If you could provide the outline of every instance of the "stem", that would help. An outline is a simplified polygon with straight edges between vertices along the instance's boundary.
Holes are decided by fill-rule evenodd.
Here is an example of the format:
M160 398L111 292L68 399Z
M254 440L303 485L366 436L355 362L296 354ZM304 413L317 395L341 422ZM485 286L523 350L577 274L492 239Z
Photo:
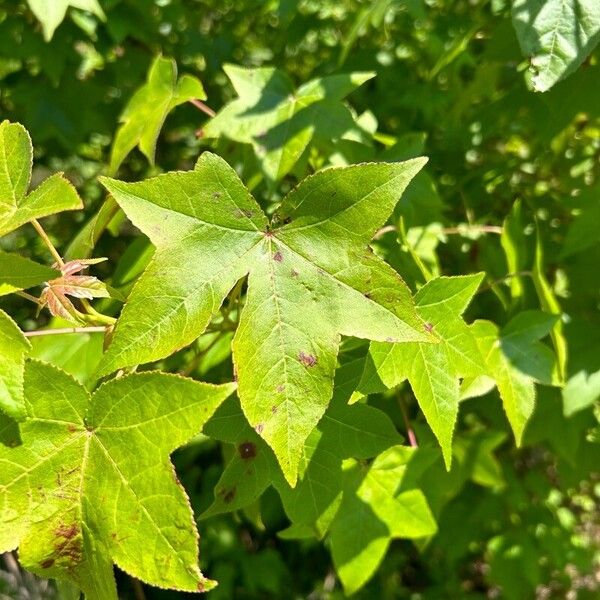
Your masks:
M31 301L39 305L39 299L23 291L18 291L14 293L16 294L16 295Z
M92 326L90 327L80 327L60 328L44 330L39 330L24 332L25 337L33 337L51 335L55 335L79 333L102 333L106 331L106 326Z
M81 303L90 317L92 321L104 324L110 326L116 324L116 319L112 317L102 314L95 310L86 298L81 299Z
M195 99L190 99L189 102L203 112L213 118L216 114L216 112L206 105L206 104L199 100Z
M503 231L503 228L500 226L486 225L469 225L462 227L453 227L445 228L441 229L441 232L448 235L453 234L460 234L470 232L475 232L492 233L500 235Z
M31 219L31 223L44 242L50 252L54 258L59 267L64 267L64 262L62 258L41 225L36 219Z
M498 284L508 280L515 277L532 276L532 272L525 270L526 271L521 271L513 273L510 273L503 277L498 279L491 282L487 285L482 287L476 292L477 294L482 293L491 289Z
M132 576L130 578L136 600L146 600L144 591L143 586L140 581Z
M402 415L406 430L409 443L411 447L418 447L417 439L413 430L411 426L409 418L402 398L398 396L398 402Z

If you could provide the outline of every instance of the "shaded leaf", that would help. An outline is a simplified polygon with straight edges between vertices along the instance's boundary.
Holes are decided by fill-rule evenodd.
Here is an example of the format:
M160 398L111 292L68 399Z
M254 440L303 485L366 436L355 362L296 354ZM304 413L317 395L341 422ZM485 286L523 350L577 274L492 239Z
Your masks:
M174 60L159 56L154 61L149 70L146 83L131 98L119 119L122 124L116 134L112 150L109 170L114 174L128 154L137 146L151 164L154 164L156 145L160 131L168 114L176 107L192 99L207 99L201 81L190 75L184 75L178 78L177 65Z
M295 89L292 83L283 73L272 67L249 69L233 65L226 65L224 69L239 97L225 106L202 130L207 137L227 137L238 142L252 144L269 180L277 181L290 172L317 132L326 127L328 140L339 138L354 127L354 121L350 112L341 102L344 97L372 77L375 73L362 73L342 74L315 79Z
M64 19L69 6L93 13L100 19L105 20L105 16L100 5L97 0L27 0L32 11L42 24L45 40L49 42L52 38L56 29Z

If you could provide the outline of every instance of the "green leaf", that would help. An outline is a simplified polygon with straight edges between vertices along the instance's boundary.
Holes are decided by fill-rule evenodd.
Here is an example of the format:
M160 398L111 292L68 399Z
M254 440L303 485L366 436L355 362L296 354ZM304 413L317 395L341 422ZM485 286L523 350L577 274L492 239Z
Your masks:
M415 297L418 314L441 339L441 344L411 343L390 344L377 342L372 343L358 390L364 394L379 392L389 388L394 388L407 379L431 428L440 443L447 468L450 468L452 456L452 436L458 414L459 396L459 380L465 377L481 375L482 371L481 353L471 329L461 318L482 280L483 273L468 276L442 277L431 280L418 291Z
M2 296L35 286L58 276L59 272L53 269L25 258L18 255L6 253L0 250L0 296Z
M352 594L365 584L374 573L382 560L392 539L403 538L413 539L429 536L436 532L437 527L426 499L422 492L410 484L403 486L405 476L416 449L396 445L379 455L369 467L352 460L346 462L344 475L345 483L343 500L331 527L331 548L336 569L347 593Z
M187 591L201 591L213 587L213 582L204 578L198 567L198 536L188 500L168 458L169 454L197 433L216 408L234 390L234 385L213 386L170 375L155 373L136 374L112 380L99 388L93 395L64 372L44 363L29 362L25 371L26 420L21 425L22 444L13 448L0 447L0 553L18 548L20 560L25 567L45 577L66 578L75 582L90 599L108 600L117 598L112 569L112 561L125 571L150 584ZM152 548L152 553L141 553L140 548Z
M531 83L535 91L545 92L555 84L575 71L590 54L600 39L600 4L595 0L512 0L512 19L522 51L530 60Z
M341 136L354 126L354 121L350 112L341 102L345 96L373 77L375 73L362 73L342 74L315 79L296 89L286 75L272 67L249 69L227 64L224 69L239 97L225 106L202 130L207 137L227 137L238 142L252 144L268 178L273 181L279 180L290 172L320 128L326 128L329 141Z
M55 31L64 19L69 6L93 13L102 20L105 20L105 16L100 5L97 0L27 0L30 8L42 25L45 41L51 41Z
M0 310L0 409L13 418L19 420L25 416L25 407L23 397L23 375L26 355L29 353L31 346L18 327L6 313Z
M27 194L31 178L33 150L28 132L21 124L4 121L0 125L0 235L6 234L32 220L63 211L83 208L82 203L74 187L59 173L53 175L40 184L35 190Z
M512 319L500 333L496 325L488 321L476 321L472 327L484 359L487 376L494 379L498 388L508 420L512 428L517 444L520 444L525 426L533 412L535 403L535 382L553 386L556 359L551 350L539 341L549 333L556 322L557 317L538 311L523 311Z
M205 152L193 172L166 174L140 183L130 184L108 179L102 181L135 225L148 235L158 251L131 293L99 371L105 375L120 367L155 361L192 342L202 333L235 283L248 274L248 294L233 344L242 408L250 423L275 451L287 479L294 484L303 443L324 413L332 394L332 382L341 335L384 341L435 341L415 312L409 290L395 271L366 248L373 234L383 224L411 178L425 164L423 159L391 164L368 164L324 170L305 180L283 200L277 222L286 224L272 229L265 215L228 164L216 156Z
M189 75L184 75L178 78L176 61L159 56L154 61L149 70L146 83L136 91L120 117L121 125L114 140L109 168L111 173L115 173L128 154L137 146L153 165L157 140L167 115L177 106L194 99L206 99L205 91L199 79Z

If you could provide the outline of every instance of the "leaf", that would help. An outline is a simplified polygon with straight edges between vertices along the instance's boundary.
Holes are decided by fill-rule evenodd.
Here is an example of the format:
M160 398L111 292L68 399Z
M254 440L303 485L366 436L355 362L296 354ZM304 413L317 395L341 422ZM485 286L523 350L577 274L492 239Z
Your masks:
M273 181L279 180L289 173L321 127L326 129L330 141L341 136L355 125L351 114L341 101L348 94L373 77L374 73L362 73L342 74L315 79L296 89L284 73L272 67L249 69L233 65L225 65L224 69L239 97L228 104L202 128L206 137L226 137L238 142L252 144L268 178Z
M585 191L581 196L584 201L581 212L570 224L561 253L562 258L568 257L583 251L600 242L600 231L596 224L600 221L600 187L595 186Z
M92 276L74 275L89 265L104 261L104 257L99 259L82 259L70 261L60 267L62 276L47 282L39 300L39 310L46 305L52 315L78 324L85 322L81 315L72 303L68 296L90 300L94 298L109 297L110 295L104 283Z
M410 294L398 274L366 248L374 232L385 220L410 179L425 164L423 159L391 164L368 164L325 170L305 180L283 200L277 222L286 224L271 229L266 217L229 165L218 157L205 152L193 172L166 174L134 185L104 178L103 182L135 225L148 235L158 251L131 293L99 371L104 375L122 367L157 360L192 342L202 333L235 283L248 274L248 294L233 344L242 408L250 423L274 450L289 482L295 483L302 446L324 413L330 399L340 335L391 341L436 341L415 313Z
M215 386L165 374L143 373L114 379L100 387L93 395L64 372L44 363L29 362L25 371L26 420L21 425L22 445L12 448L0 447L0 553L19 547L20 562L27 568L45 577L72 579L90 599L108 600L117 598L112 569L113 560L123 570L150 584L186 591L202 591L213 586L213 582L204 578L198 567L198 536L187 497L176 477L168 455L197 433L218 406L234 389L234 384ZM140 548L152 548L152 554L140 553Z
M64 19L69 6L93 13L102 20L105 20L105 16L100 5L97 0L27 0L30 8L42 25L44 33L44 37L47 42L51 40L55 31Z
M415 297L418 314L441 339L441 344L408 343L392 344L373 342L358 389L364 395L395 387L407 379L429 424L441 445L447 469L451 466L453 432L458 414L459 396L459 382L462 378L482 374L481 354L471 328L459 317L466 309L482 280L483 273L468 276L442 277L431 280L418 291Z
M512 0L512 19L522 51L530 60L531 83L535 91L545 92L555 84L575 71L590 54L600 39L600 4L595 0Z
M0 410L16 420L21 420L25 415L25 409L23 395L23 375L26 355L29 353L31 346L18 327L10 317L4 311L0 310L0 363L2 367L0 371Z
M4 121L0 123L0 236L8 233L32 220L63 211L83 208L82 203L74 187L59 173L53 175L40 184L35 190L27 194L31 179L32 161L32 144L27 130L21 124Z
M201 517L206 517L243 508L256 501L270 484L278 490L286 513L293 525L279 535L288 539L300 532L320 538L324 536L339 506L343 490L342 460L348 458L368 459L401 442L402 438L387 415L376 408L361 404L347 406L347 400L354 388L352 384L360 377L362 362L352 355L342 356L342 365L336 372L334 398L318 426L309 436L305 443L300 464L299 481L294 489L283 478L271 450L248 425L239 407L230 402L223 405L203 430L213 438L235 444L236 448L215 489L215 502Z
M413 539L429 536L436 532L437 527L423 492L411 485L403 486L403 481L415 453L415 449L402 446L395 446L379 455L369 467L352 460L347 461L344 475L345 483L343 500L332 525L331 534L331 547L335 566L347 594L352 594L365 584L375 572L383 558L392 539L403 538Z
M472 326L484 359L487 375L495 380L508 419L513 431L517 445L520 444L525 426L533 412L535 401L535 382L552 385L556 359L551 350L539 341L549 333L556 322L557 317L538 311L525 311L518 314L500 332L495 324L488 321L476 321Z
M0 250L0 296L2 296L35 286L55 277L58 273L56 270L40 264L18 255L6 253Z
M113 145L109 170L114 174L128 154L137 146L152 165L154 163L157 140L167 115L177 106L194 99L206 99L206 95L200 80L190 75L183 75L179 79L175 60L159 56L154 61L149 70L146 83L136 91L120 117L121 126L117 132Z

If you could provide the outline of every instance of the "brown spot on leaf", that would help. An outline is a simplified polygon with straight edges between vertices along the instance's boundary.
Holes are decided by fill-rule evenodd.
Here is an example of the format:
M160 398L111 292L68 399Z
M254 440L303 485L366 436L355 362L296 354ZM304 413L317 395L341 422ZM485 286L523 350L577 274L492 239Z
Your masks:
M55 531L56 535L64 538L68 540L72 539L79 533L79 529L75 523L69 525L61 524Z
M307 354L301 351L298 356L298 359L304 366L309 368L314 367L317 363L317 359L314 355L310 354Z
M433 329L433 324L427 322L423 324L426 331L431 332Z
M291 272L291 276L295 278L298 277L299 274L298 273L295 269L292 269Z
M276 390L278 393L282 393L285 389L285 386L283 384L279 384L276 389Z
M55 561L53 558L49 558L45 560L40 564L41 568L46 569L52 567Z
M73 433L77 431L77 427L75 425L71 424L67 426L67 430L71 433Z
M278 409L277 406L273 405L271 408L271 412L272 414L276 414Z
M264 424L262 423L260 423L255 426L255 431L259 434L261 434L262 433L264 429Z
M222 490L223 500L224 503L227 504L231 503L235 497L236 493L236 487L233 487L228 490Z
M283 260L283 256L280 251L278 251L273 255L273 259L277 262L281 263Z
M201 580L197 585L197 590L198 592L202 592L206 591L204 583Z
M218 191L216 191L212 193L212 197L215 199L219 199L222 195L222 193Z
M255 444L251 442L242 442L238 447L238 451L242 459L247 460L256 457L256 453L257 453Z

